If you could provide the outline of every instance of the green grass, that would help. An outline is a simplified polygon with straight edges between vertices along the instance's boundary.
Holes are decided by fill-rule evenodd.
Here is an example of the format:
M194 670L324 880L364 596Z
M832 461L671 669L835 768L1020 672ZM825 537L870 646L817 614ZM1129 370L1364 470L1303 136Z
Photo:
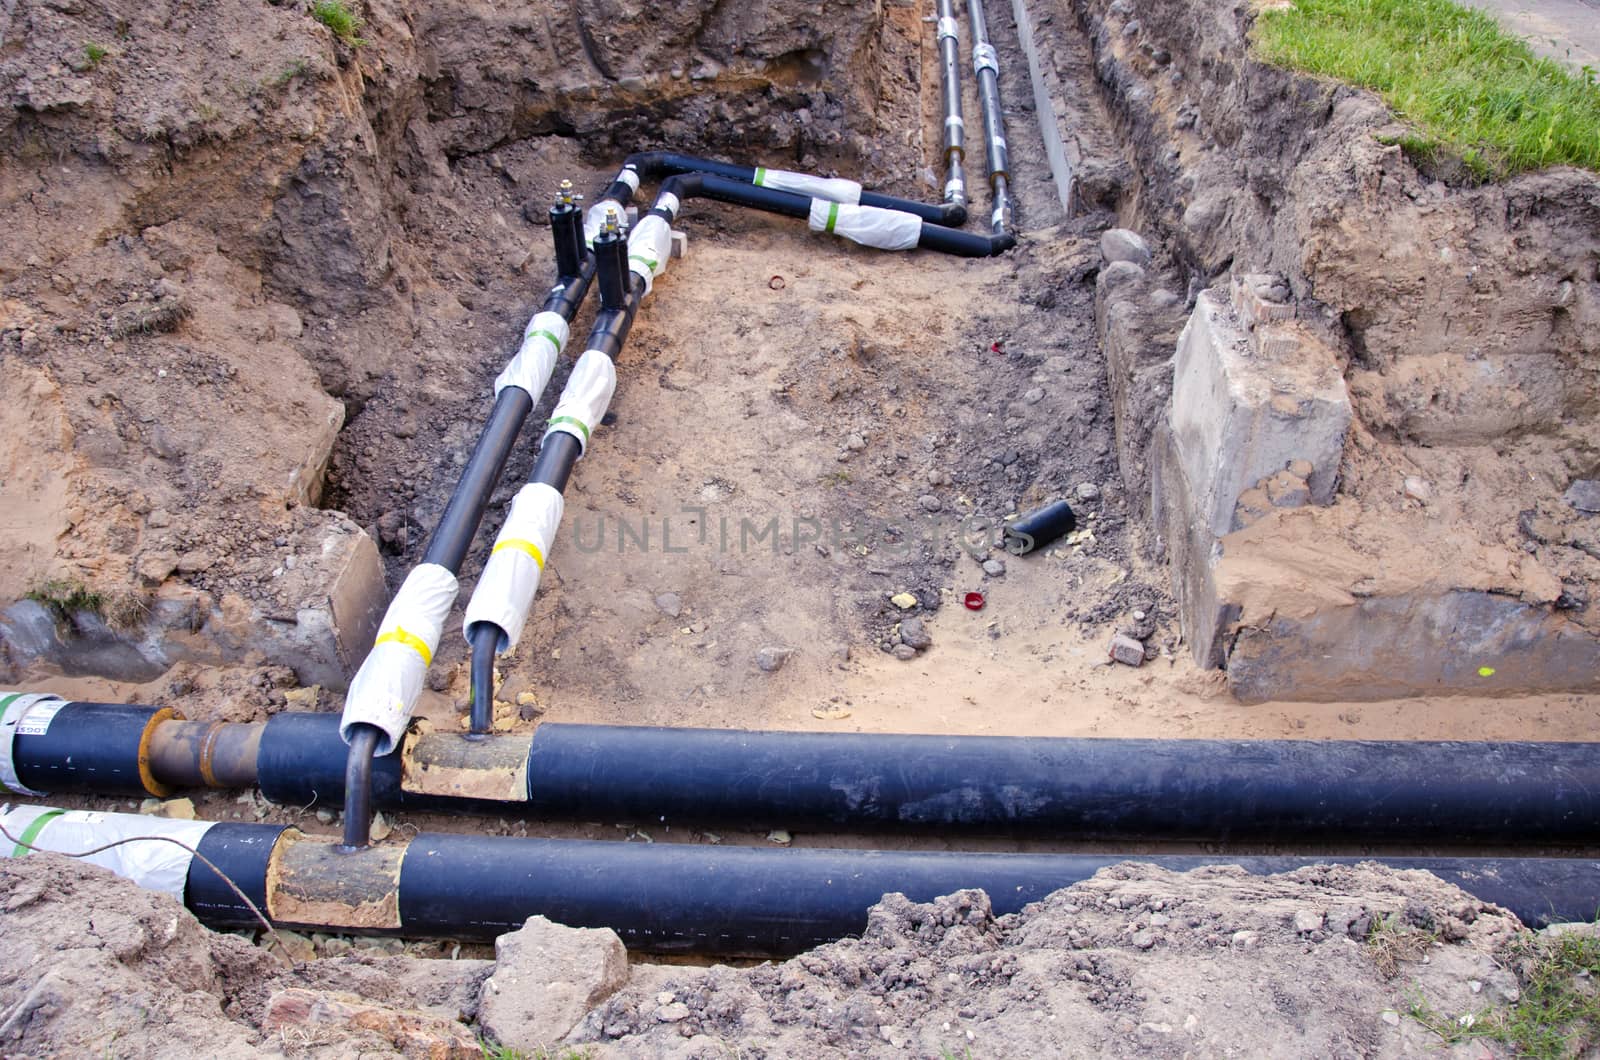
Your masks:
M1444 0L1296 0L1292 8L1262 12L1253 33L1255 53L1266 61L1373 89L1414 131L1396 142L1422 162L1455 156L1480 180L1564 163L1600 171L1600 82L1591 67L1575 74L1555 61L1536 57L1525 43L1503 31L1491 17Z
M531 1054L484 1039L479 1040L484 1060L592 1060L593 1052L591 1048L564 1047L554 1050L544 1047L536 1047Z
M1564 934L1555 938L1529 938L1518 942L1509 955L1518 973L1521 995L1517 1003L1506 1009L1487 1008L1453 1017L1437 1012L1421 997L1411 1000L1410 1016L1452 1044L1471 1039L1487 1039L1505 1044L1518 1056L1555 1060L1589 1054L1600 1040L1600 938Z
M89 42L84 45L84 57L89 69L95 69L106 57L109 51L103 46L93 42Z
M311 9L313 17L327 27L342 41L352 47L360 47L366 43L358 34L364 24L364 20L353 12L340 0L315 0Z
M75 612L86 611L102 615L105 604L103 595L88 588L82 582L71 579L52 579L39 585L25 594L28 599L44 605L59 623L68 623Z

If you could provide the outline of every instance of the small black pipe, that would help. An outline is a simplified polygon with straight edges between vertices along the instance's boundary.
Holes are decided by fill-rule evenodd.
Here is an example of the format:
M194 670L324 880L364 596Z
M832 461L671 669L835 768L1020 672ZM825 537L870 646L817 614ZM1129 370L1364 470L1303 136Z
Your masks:
M565 201L556 203L548 212L554 245L557 275L565 278L578 275L582 267L584 257L582 211L574 202Z
M492 622L477 622L469 629L468 636L471 652L471 699L469 735L482 737L493 731L494 658L507 634Z
M348 742L348 751L345 755L343 844L338 848L344 852L353 852L368 846L373 815L372 778L376 749L383 734L377 726L362 722L351 725Z
M757 167L719 162L698 157L668 152L643 152L629 156L625 163L645 179L695 174L713 176L753 186ZM911 213L934 224L957 227L965 223L967 214L965 204L953 201L936 204L929 204L863 189L859 200L861 204Z
M577 438L567 432L555 432L546 436L541 445L528 481L547 485L563 493L575 465L582 452L581 443Z
M442 566L454 573L459 570L470 548L491 495L509 459L516 438L533 407L531 396L519 387L504 387L497 395L491 412L424 553L422 562Z
M560 277L546 299L542 310L559 313L569 322L574 319L587 294L595 275L595 261L592 255L585 252L582 257L579 270L576 275Z
M923 223L917 244L919 248L934 250L960 257L983 257L996 256L1016 246L1016 236L1009 231L997 231L993 236L945 228Z
M602 310L615 312L624 308L627 299L629 271L627 265L627 237L620 229L615 230L605 229L593 239L593 248L596 261L596 282Z

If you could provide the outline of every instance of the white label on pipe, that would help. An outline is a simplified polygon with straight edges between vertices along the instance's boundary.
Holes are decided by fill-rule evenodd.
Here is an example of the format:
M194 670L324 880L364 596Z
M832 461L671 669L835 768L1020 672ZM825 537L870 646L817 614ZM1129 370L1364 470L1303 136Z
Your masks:
M398 743L409 722L459 586L456 577L441 565L424 563L413 569L394 597L380 625L377 638L350 685L340 725L340 736L348 742L350 727L357 723L373 724L384 732L376 754L387 755Z
M757 167L753 183L760 186L796 193L840 203L857 204L860 200L862 186L856 182L838 178L824 178L782 170Z
M633 192L637 192L640 185L640 178L636 170L631 167L624 167L619 173L616 179L619 182L627 184Z
M843 204L813 198L807 220L811 230L836 234L864 245L886 250L904 250L914 248L919 241L922 222L917 216L906 212L875 207Z
M674 194L670 192L660 192L654 207L668 211L675 219L681 207L680 199Z
M564 510L563 494L545 483L528 483L517 494L465 612L463 634L469 634L474 623L490 622L505 634L496 649L501 655L515 649L528 616Z

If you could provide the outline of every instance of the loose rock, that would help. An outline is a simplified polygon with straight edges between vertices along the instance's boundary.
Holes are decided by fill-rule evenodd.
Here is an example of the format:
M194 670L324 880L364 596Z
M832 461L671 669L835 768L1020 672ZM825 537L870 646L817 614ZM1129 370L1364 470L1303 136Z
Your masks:
M1006 572L1006 566L1003 560L996 558L992 558L987 560L982 564L982 568L985 574L991 577L998 577L1003 576Z
M912 616L902 620L900 624L900 637L902 644L919 651L929 648L933 643L931 635L927 631L924 621L918 617Z
M1143 644L1131 637L1121 634L1116 634L1111 640L1108 652L1111 659L1122 664L1134 667L1140 667L1145 660L1145 649Z
M763 672L774 673L782 669L795 652L795 649L781 646L767 646L760 649L756 655L756 664Z
M1102 234L1100 246L1102 255L1106 262L1129 262L1142 267L1148 265L1152 259L1152 253L1147 243L1138 233L1125 229L1116 228L1108 230Z
M678 617L682 612L682 602L680 596L673 592L665 592L656 596L654 602L656 607L665 615L672 618Z

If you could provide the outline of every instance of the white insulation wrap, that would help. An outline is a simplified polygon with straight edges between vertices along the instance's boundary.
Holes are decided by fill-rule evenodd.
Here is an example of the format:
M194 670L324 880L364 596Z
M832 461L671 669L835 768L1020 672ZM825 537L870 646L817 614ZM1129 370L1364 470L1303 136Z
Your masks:
M810 205L809 228L814 231L834 233L864 245L886 250L904 250L914 248L920 236L922 222L916 215L900 211L868 206L855 206L813 198Z
M645 295L649 294L653 284L653 279L666 271L671 252L671 225L663 218L652 213L643 217L631 231L628 238L628 266L630 271L642 277L645 283Z
M607 216L612 213L616 215L619 226L626 226L626 213L624 207L615 199L603 199L590 207L585 213L584 226L584 236L586 245L592 246L594 240L604 226Z
M540 312L533 317L525 330L523 342L518 352L496 380L495 391L496 396L507 386L520 387L537 404L550 378L560 351L568 339L570 325L559 312Z
M781 170L757 167L753 184L779 190L793 192L838 203L849 204L859 204L862 188L859 183L839 178L824 178Z
M20 806L0 812L0 820L9 834L38 849L73 855L116 841L135 837L164 836L194 848L215 822L169 819L140 815L61 810L38 806ZM171 895L182 902L193 853L170 842L149 839L121 844L79 860L103 867L144 887ZM0 838L0 848L11 857L27 856L28 848Z
M591 433L604 416L616 386L616 372L614 364L603 351L590 349L581 356L574 367L549 422L545 435L559 431L571 434L579 440L581 448L580 457L586 451Z
M998 65L996 48L987 43L981 43L974 46L974 66L975 74L979 74L986 69L998 75Z
M45 794L28 788L21 783L15 767L13 742L16 735L42 735L47 731L50 720L66 702L54 694L42 693L27 694L0 690L0 790L35 797Z
M462 632L469 635L474 623L491 622L506 634L496 648L501 655L515 649L530 610L565 508L562 493L545 483L528 483L516 496L466 610Z
M380 756L391 753L405 731L441 637L444 623L459 591L457 578L438 564L421 564L412 570L387 609L374 644L348 688L339 733L348 743L350 726L359 722L378 726L384 734L376 753Z

